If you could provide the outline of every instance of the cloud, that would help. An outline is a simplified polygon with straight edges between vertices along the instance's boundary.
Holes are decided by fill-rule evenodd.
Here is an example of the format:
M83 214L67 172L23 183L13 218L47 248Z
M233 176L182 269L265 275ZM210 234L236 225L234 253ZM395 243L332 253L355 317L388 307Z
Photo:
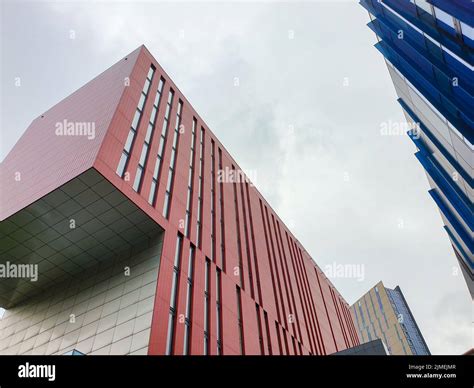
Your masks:
M32 119L144 42L243 169L257 171L257 187L321 267L333 263L365 264L365 280L334 279L334 283L349 302L353 302L381 279L390 288L400 285L433 353L459 353L469 346L463 346L471 319L469 296L462 277L452 277L452 267L457 264L436 207L427 193L428 184L421 167L413 155L415 148L407 136L380 136L381 122L404 120L389 75L382 58L373 47L376 38L367 27L368 14L355 2L273 3L216 3L212 2L112 3L56 2L24 5L8 3L5 7L1 30L4 56L2 72L2 124L5 156ZM14 29L19 19L30 29ZM13 81L16 76L21 76L22 86L16 88ZM71 29L76 39L70 39Z

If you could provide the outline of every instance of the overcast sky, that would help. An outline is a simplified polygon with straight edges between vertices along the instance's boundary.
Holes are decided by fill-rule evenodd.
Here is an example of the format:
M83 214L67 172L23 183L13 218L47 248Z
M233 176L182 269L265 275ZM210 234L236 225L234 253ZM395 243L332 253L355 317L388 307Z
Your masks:
M427 192L429 188L423 169L414 156L415 148L408 136L381 136L381 126L385 123L399 123L405 121L383 58L373 46L376 38L366 25L369 16L357 2L327 0L295 3L267 2L224 3L210 2L145 3L127 2L7 2L2 5L1 30L1 161L5 157L33 119L143 43L146 45L243 169L257 175L256 186L322 269L333 264L364 265L364 278L331 278L350 305L381 280L388 288L401 287L431 351L435 354L459 354L472 347L471 320L471 299L456 260L437 208ZM22 86L15 85L18 76Z

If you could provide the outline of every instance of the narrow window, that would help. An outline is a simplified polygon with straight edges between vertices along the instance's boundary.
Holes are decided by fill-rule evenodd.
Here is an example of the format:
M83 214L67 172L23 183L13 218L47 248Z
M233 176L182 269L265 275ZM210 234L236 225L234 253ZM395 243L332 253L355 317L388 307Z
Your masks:
M237 188L236 183L234 178L233 186L234 196L234 204L235 218L237 234L236 233L238 252L239 275L240 287L244 289L243 278L243 274L242 251L241 242L240 227L239 214L237 194ZM235 177L236 172L234 166L231 167Z
M216 200L215 193L215 144L214 140L211 140L211 170L210 175L211 185L211 196L210 200L211 210L211 259L216 263L215 246L215 233L216 235L215 226L216 222L215 211L216 213L215 204Z
M203 190L203 183L204 177L203 179L204 159L204 129L205 128L201 127L200 134L200 144L199 155L200 159L199 168L198 191L198 208L197 215L196 238L196 245L201 249L202 243L202 212Z
M172 197L172 189L174 176L175 164L176 159L175 156L177 152L180 130L181 121L181 117L183 102L179 99L175 128L173 138L172 149L171 154L172 156L170 161L168 181L166 189L165 198L163 209L163 216L167 219L169 216L169 212L170 204Z
M204 355L209 355L209 343L210 339L209 330L209 325L210 303L210 285L209 281L210 277L210 260L206 258L205 265L205 273L204 296Z
M274 354L272 352L272 347L270 331L269 324L268 315L266 311L264 311L264 315L265 327L267 338L268 354L270 355Z
M140 95L136 110L134 116L132 120L131 127L123 149L122 154L117 167L116 173L123 179L127 167L134 142L135 137L141 120L143 110L146 103L148 92L155 70L154 66L152 65L149 70L142 92ZM133 186L134 190L139 185L141 177L141 172L137 180L138 171L137 170L136 178Z
M266 354L264 352L264 344L262 330L262 324L261 320L260 311L258 304L256 303L255 305L256 309L256 313L257 323L258 333L260 349L260 354L262 355Z
M221 270L218 268L216 268L216 327L217 349L217 355L222 355L222 313L221 292L222 287L221 280L222 282L221 275Z
M189 168L188 179L188 186L186 208L185 221L184 228L184 232L185 236L189 237L190 233L190 224L192 208L193 189L194 171L195 147L197 122L196 118L193 118L192 131L192 136L190 152Z
M190 249L188 266L187 287L186 303L185 320L185 330L184 334L183 355L189 355L189 347L191 334L192 324L192 314L193 292L194 264L195 258L195 248L191 244Z
M242 310L241 290L239 286L236 286L237 304L237 321L239 333L239 338L241 356L245 354L244 335L243 329L242 312Z
M168 96L167 104L163 123L158 152L156 157L154 171L152 179L152 183L149 196L149 203L154 207L156 203L156 195L158 188L158 181L159 183L161 169L164 150L167 138L168 125L169 121L169 117L173 101L174 91L170 89Z
M148 161L149 151L155 128L155 123L163 88L164 83L164 79L160 78L158 87L154 103L150 117L144 142L141 153L140 158L135 177L133 188L136 192L140 192L142 184L143 172L145 168ZM155 182L153 182L152 185L153 187Z
M176 320L176 308L179 286L179 277L181 260L182 250L182 236L178 233L174 262L172 284L171 290L170 303L169 314L168 331L166 349L166 355L173 355L173 350L174 340Z
M222 152L220 148L218 150L218 165L220 177L219 188L219 193L220 215L220 229L221 241L220 245L221 259L220 265L223 271L226 272L225 257L225 233L224 210L224 199L223 184L223 180L222 173L223 175L222 156Z

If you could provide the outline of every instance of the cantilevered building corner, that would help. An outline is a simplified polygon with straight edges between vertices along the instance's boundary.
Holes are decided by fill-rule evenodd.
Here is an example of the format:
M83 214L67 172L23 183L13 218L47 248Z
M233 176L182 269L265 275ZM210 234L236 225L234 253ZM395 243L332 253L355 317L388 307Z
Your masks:
M378 42L375 46L384 57L407 121L417 129L408 133L417 148L416 157L425 169L431 188L429 192L439 209L448 235L471 294L474 297L473 186L474 97L474 32L472 24L474 19L474 3L469 0L360 0L361 5L368 10L371 21L368 25L377 35Z
M33 121L1 165L0 261L7 269L0 279L0 306L7 309L0 321L0 354L158 354L177 355L302 354L325 355L358 345L359 340L347 303L249 180L225 181L216 179L220 170L239 171L239 167L146 48L142 46ZM37 269L37 279L28 276L30 268Z

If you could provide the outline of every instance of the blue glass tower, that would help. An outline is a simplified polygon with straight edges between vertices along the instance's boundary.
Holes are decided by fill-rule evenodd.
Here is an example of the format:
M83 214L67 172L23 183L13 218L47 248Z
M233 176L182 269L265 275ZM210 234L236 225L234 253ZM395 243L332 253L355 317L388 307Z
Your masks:
M430 353L427 345L414 318L399 286L394 289L390 289L386 288L386 292L400 322L402 329L405 333L410 347L414 355L429 355Z
M371 21L368 25L375 33L378 41L375 46L384 57L407 121L412 129L407 133L417 147L416 157L425 169L431 189L429 193L438 206L448 235L472 296L474 297L473 193L474 93L474 22L474 3L470 0L361 0L360 4L368 10Z

